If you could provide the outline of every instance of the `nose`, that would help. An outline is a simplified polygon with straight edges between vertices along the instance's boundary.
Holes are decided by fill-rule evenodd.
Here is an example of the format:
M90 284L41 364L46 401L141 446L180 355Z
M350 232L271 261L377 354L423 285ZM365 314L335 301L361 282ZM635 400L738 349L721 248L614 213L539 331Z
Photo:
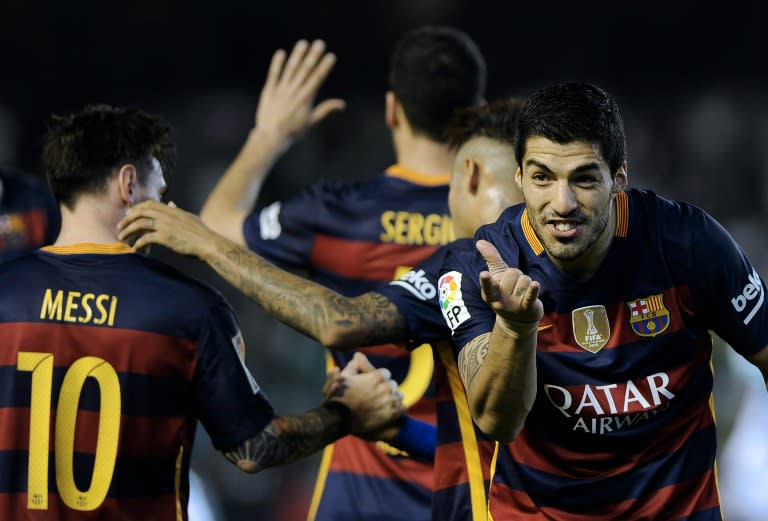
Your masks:
M576 196L570 184L567 180L557 181L555 188L555 193L551 204L553 210L562 216L568 215L577 208Z

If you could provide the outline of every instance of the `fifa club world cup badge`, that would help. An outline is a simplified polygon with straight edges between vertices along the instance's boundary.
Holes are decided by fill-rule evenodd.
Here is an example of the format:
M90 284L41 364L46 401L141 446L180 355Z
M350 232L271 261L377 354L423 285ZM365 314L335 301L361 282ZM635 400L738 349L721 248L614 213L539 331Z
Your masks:
M645 337L653 337L663 332L669 327L670 321L670 312L665 306L663 300L663 294L657 294L635 300L627 303L630 311L630 324L632 329L637 335Z
M574 338L578 345L589 352L596 353L602 349L607 343L610 338L610 326L605 307L601 305L594 305L576 309L572 311L572 322Z

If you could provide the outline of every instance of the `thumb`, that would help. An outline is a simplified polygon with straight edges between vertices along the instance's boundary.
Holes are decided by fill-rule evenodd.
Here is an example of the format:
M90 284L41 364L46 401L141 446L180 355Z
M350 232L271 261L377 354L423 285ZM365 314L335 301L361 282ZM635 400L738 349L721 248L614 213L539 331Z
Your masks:
M172 208L178 208L178 206L173 201L169 201L167 205L168 206Z
M314 125L324 119L332 113L345 109L346 105L345 101L341 99L329 99L318 104L313 110L310 116L310 125Z
M487 264L488 270L493 278L494 277L502 272L509 267L508 266L494 245L486 240L477 240L476 247L477 249L483 257Z

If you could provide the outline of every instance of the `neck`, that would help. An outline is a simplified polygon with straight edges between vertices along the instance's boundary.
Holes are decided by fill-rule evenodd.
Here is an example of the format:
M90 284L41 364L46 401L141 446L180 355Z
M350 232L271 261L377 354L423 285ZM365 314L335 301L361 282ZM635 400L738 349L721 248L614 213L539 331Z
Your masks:
M70 210L61 204L61 230L54 244L56 246L63 246L80 243L110 244L118 242L117 233L117 224L124 214L124 209L118 211L107 201L100 201L80 199L76 203L75 208Z
M398 165L410 170L429 175L444 175L451 170L453 162L453 154L447 145L436 142L426 137L414 135L409 133L395 133L393 137L396 156Z

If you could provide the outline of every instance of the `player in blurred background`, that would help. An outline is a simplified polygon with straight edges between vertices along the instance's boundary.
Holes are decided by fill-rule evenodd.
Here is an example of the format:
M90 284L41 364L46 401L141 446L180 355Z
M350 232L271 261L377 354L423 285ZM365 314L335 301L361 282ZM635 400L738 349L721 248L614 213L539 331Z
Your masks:
M199 215L211 228L285 268L305 271L310 278L345 295L359 295L408 271L454 237L447 204L449 174L453 155L444 138L445 127L458 109L481 103L486 85L485 62L475 43L464 33L449 27L422 27L406 34L395 44L389 71L390 88L385 97L385 121L391 132L397 163L371 181L345 185L317 184L295 197L274 203L259 211L253 211L261 186L272 164L304 130L344 104L341 100L327 100L314 106L315 94L336 60L321 41L298 42L288 57L282 50L275 53L259 103L255 125L241 151L207 199ZM431 463L421 461L391 447L347 437L325 450L308 518L320 520L398 519L423 520L430 517L433 476ZM389 344L364 349L376 366L389 368L399 384L412 418L435 423L435 398L433 392L433 361L428 346L409 353ZM343 366L353 353L332 352L335 365Z
M395 421L404 410L387 370L374 370L362 354L351 360L344 373L332 375L337 392L318 407L299 416L277 416L245 365L243 339L233 312L220 293L156 261L134 253L130 246L117 240L116 225L130 207L144 200L159 200L166 188L165 174L171 170L173 146L164 120L135 109L90 106L75 114L54 119L46 139L44 157L49 182L62 213L63 225L55 244L5 263L0 273L0 332L4 341L0 359L0 519L72 519L112 519L186 519L189 462L198 418L202 422L215 447L242 471L253 472L304 457L343 435L377 430Z
M49 190L44 184L34 177L5 168L0 168L0 262L14 257L28 250L52 243L59 232L60 218L58 207Z

